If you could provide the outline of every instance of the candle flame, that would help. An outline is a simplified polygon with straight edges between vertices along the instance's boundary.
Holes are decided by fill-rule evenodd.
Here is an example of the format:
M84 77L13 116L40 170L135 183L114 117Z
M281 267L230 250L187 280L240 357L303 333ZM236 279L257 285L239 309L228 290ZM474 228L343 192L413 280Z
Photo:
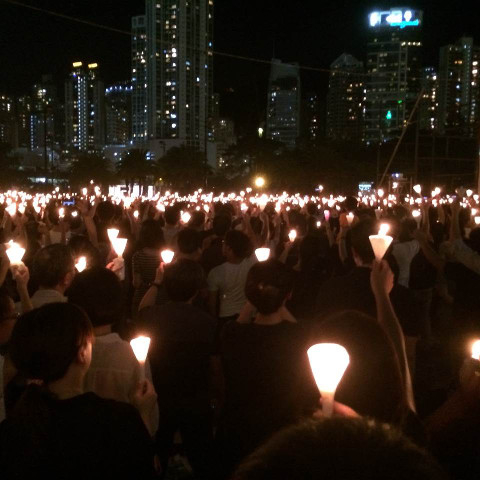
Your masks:
M478 360L480 360L480 340L478 340L474 342L472 346L472 358Z
M130 344L135 355L139 363L144 363L147 357L151 339L145 336L140 336L131 340Z
M383 236L385 236L388 232L390 228L391 227L387 224L381 224L380 227L378 235Z
M161 256L162 260L165 264L167 264L171 263L175 255L173 251L169 249L166 249L161 252Z
M259 248L255 250L255 254L259 262L264 262L268 260L270 256L270 249L268 248Z

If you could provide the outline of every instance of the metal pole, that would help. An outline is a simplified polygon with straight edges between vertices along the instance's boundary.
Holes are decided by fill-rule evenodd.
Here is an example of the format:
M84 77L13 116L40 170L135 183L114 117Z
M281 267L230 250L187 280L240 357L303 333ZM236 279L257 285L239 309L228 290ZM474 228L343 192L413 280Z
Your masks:
M406 124L403 128L401 135L397 143L388 163L382 176L379 186L383 184L385 177L397 153L403 139L415 113L422 98L423 97L424 89L422 88Z
M419 159L419 140L420 126L419 121L420 119L418 114L417 113L416 132L415 141L414 172L414 181L416 185L418 182Z

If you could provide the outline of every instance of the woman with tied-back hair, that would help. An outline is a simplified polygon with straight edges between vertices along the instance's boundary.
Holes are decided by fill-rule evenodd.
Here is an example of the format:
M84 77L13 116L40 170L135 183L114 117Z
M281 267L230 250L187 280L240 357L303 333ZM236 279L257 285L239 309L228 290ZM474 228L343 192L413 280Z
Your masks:
M6 395L7 419L0 426L0 470L4 478L150 478L153 474L153 454L150 437L141 416L154 407L156 399L152 386L146 381L138 385L134 395L134 402L137 408L125 403L103 399L92 393L83 393L84 378L90 364L93 338L92 326L86 314L77 306L65 303L53 303L32 311L19 318L13 331L9 347L9 360L18 374L7 385Z

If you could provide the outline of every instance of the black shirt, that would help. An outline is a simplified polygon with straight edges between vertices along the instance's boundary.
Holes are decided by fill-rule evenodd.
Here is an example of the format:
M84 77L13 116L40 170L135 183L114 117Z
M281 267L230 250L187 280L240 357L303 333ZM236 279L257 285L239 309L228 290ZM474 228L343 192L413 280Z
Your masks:
M223 427L227 441L234 439L240 457L248 453L265 440L273 433L285 426L296 421L307 410L315 408L319 395L314 383L307 355L308 343L300 325L285 321L274 325L242 324L232 321L224 327L221 344L222 363L224 370L226 394L223 421Z
M151 307L144 309L140 312L141 320L145 330L151 338L149 357L152 373L153 382L157 392L160 407L174 406L179 402L193 402L207 399L209 388L209 370L210 356L213 352L213 347L215 328L215 319L194 305L182 302L172 302L164 305Z
M87 393L65 400L45 399L48 413L48 427L44 438L39 445L29 435L28 424L19 428L19 419L9 418L0 425L0 468L2 478L153 478L153 449L149 434L137 410L129 404L101 398L93 393ZM41 415L43 410L37 409L34 414Z

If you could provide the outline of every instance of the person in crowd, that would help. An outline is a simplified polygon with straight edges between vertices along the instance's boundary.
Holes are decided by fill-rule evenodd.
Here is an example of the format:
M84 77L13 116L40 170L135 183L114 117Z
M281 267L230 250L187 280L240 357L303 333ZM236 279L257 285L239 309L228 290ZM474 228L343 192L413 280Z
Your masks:
M207 275L214 268L222 264L226 261L223 251L223 244L226 233L230 230L232 223L231 217L225 214L221 214L214 217L212 225L212 233L211 237L205 239L201 260L202 265Z
M199 232L192 228L188 227L179 231L177 238L178 258L183 258L192 260L196 262L199 262L201 258L202 252L201 236Z
M180 219L180 210L175 206L168 206L165 210L164 217L165 221L165 225L163 228L163 232L166 245L170 248L174 248L176 241L176 237L180 229L179 225Z
M193 303L204 283L204 272L197 262L187 259L180 259L165 267L162 263L155 282L146 294L141 304L139 330L151 337L149 355L152 371L153 381L158 397L160 423L157 436L157 443L164 469L168 462L168 454L173 442L175 431L180 430L187 457L197 478L208 479L212 473L212 454L213 436L211 402L214 397L212 390L216 368L212 357L214 349L215 319L197 307ZM155 306L156 289L162 282L170 300L167 304Z
M147 381L138 384L134 394L136 408L125 403L100 398L93 393L84 393L84 379L90 365L93 336L92 326L86 314L77 306L66 303L52 303L28 313L19 318L12 333L8 355L18 374L7 385L7 395L11 384L23 381L24 387L20 397L9 403L7 418L0 426L0 468L3 478L151 478L154 473L153 450L148 432L141 417L148 415L154 406L156 398L152 385Z
M73 280L75 273L75 264L70 250L67 246L59 244L53 244L45 247L38 251L34 258L32 274L33 280L38 287L37 291L33 295L31 299L33 307L37 308L48 303L61 302L66 302L65 292Z
M212 269L208 275L209 305L209 309L210 313L219 319L217 327L217 339L219 336L222 328L228 321L237 318L243 307L246 301L245 290L245 285L248 273L252 265L256 263L256 258L252 250L252 244L248 236L241 231L231 230L226 234L223 246L223 253L227 261Z
M152 220L146 220L141 225L138 246L138 250L134 253L132 258L133 272L133 285L135 289L132 302L133 306L132 311L135 316L137 312L139 304L148 289L150 284L154 281L156 271L161 262L160 251L165 244L162 229L158 221Z
M105 268L96 267L84 271L76 276L68 291L69 302L79 306L87 313L92 323L95 337L92 349L92 358L90 367L85 377L85 391L95 393L101 397L131 403L132 393L140 380L140 366L129 343L121 338L113 329L119 327L123 317L122 290L120 282L113 272ZM154 408L148 423L149 430L152 434L156 433L158 425L158 409ZM151 373L147 362L147 377L151 382Z
M308 421L289 427L273 436L268 442L258 449L241 464L232 476L232 480L355 480L359 479L380 480L389 478L399 480L446 480L448 477L431 455L414 444L393 427L361 418L335 417L326 419Z
M306 335L294 319L286 318L284 314L285 303L292 292L294 278L290 269L276 259L253 265L246 280L245 292L249 302L258 310L253 323L242 323L232 321L225 325L221 340L221 355L225 385L225 401L220 422L219 441L224 471L228 472L231 468L279 429L297 421L304 415L313 412L318 401L318 391L314 385L306 354L308 346Z

